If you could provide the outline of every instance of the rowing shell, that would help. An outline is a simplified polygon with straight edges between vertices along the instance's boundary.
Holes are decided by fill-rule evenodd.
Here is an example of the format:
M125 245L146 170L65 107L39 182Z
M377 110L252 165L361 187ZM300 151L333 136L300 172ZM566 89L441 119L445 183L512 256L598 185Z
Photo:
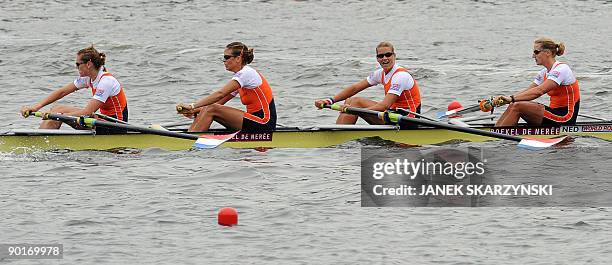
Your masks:
M427 128L422 128L411 130L397 130L394 126L380 125L334 125L303 128L281 128L273 132L255 133L241 132L219 147L238 148L310 148L329 147L364 138L377 137L390 141L411 145L429 145L449 143L461 141L474 142L490 141L495 139L488 137L441 129ZM17 152L39 150L103 150L160 148L167 150L186 150L192 148L193 140L139 133L132 133L112 135L96 135L89 131L61 130L39 130L13 130L0 134L0 152ZM612 142L612 122L588 122L572 126L550 127L529 127L525 126L498 128L481 125L473 128L505 134L535 137L540 138L550 138L561 135L581 136L594 137ZM228 134L228 131L215 130L203 134Z

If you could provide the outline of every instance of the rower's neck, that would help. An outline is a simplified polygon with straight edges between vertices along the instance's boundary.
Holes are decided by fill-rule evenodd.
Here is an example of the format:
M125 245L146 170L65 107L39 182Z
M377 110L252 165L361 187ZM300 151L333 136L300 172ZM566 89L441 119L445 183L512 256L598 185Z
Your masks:
M92 82L96 79L99 72L99 69L95 69L91 72L90 72L88 76L89 76L92 81Z
M241 66L233 70L232 71L232 72L236 73L243 69L244 67L242 64Z
M549 60L544 63L543 66L545 66L548 72L549 71L550 71L554 65L556 61L553 57L552 59Z

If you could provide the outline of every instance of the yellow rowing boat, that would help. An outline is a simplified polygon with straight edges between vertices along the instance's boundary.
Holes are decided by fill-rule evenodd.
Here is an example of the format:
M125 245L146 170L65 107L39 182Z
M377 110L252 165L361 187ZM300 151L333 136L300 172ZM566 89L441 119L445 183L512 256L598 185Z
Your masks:
M280 128L274 132L254 133L241 132L220 146L228 148L308 148L331 147L355 140L374 137L407 145L435 145L462 141L471 142L478 142L496 140L496 138L436 128L422 128L411 130L397 130L395 126L361 125L335 125L304 128L295 127L287 128ZM194 140L177 138L145 133L129 133L110 135L96 135L94 131L58 130L11 130L0 134L0 152L19 152L39 150L102 150L159 148L167 150L186 150L192 147ZM539 138L551 138L561 135L592 137L612 141L612 122L584 122L571 126L549 127L532 127L522 126L507 128L494 128L489 125L473 126L477 129L505 134ZM192 135L211 134L229 134L229 131L216 130L205 133L192 133ZM179 129L174 132L184 132Z

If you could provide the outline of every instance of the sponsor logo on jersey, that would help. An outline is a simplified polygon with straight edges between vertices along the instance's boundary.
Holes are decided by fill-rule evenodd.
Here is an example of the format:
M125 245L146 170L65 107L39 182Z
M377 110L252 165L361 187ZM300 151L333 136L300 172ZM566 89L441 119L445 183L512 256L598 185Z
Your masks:
M560 74L560 72L555 70L556 71L552 71L549 73L549 77L559 78Z
M543 81L543 77L541 76L537 76L536 79L538 82L542 82Z
M369 80L373 81L376 80L376 76L374 72L373 72L371 73L370 73L368 77L369 79Z
M399 91L400 89L400 84L392 84L391 88L389 89L395 91Z

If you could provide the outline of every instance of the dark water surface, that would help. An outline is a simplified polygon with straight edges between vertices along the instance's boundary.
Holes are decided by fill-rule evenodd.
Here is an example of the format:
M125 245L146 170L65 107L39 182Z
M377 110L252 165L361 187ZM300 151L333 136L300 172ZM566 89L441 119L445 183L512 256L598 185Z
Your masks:
M337 263L442 264L607 264L610 257L612 215L608 207L568 208L360 208L360 148L366 144L356 141L337 148L310 149L228 150L170 152L154 150L115 152L50 152L26 154L0 154L0 243L63 243L63 261L3 260L11 264L209 264L225 262L247 264ZM482 97L509 93L526 87L539 69L531 57L533 39L547 35L566 43L567 54L559 58L574 67L582 89L581 113L610 118L611 114L612 60L610 56L612 1L569 1L558 3L531 1L400 1L386 4L378 1L107 1L102 2L82 1L0 1L0 90L3 96L0 108L0 129L37 128L38 119L22 119L17 113L21 105L32 104L77 76L73 60L76 52L92 43L108 55L107 67L124 84L129 100L131 122L138 124L170 122L181 118L173 112L176 102L190 102L218 88L231 77L220 61L224 45L239 39L255 49L254 67L266 76L274 90L280 123L299 126L334 123L336 112L315 110L311 103L317 98L331 96L342 87L362 79L375 68L374 47L384 39L395 44L399 63L411 69L422 90L424 112L432 115L456 98L466 105ZM499 155L490 159L500 166L490 171L494 176L524 180L550 178L568 187L578 178L611 176L609 142L579 137L569 146L528 156L509 142L450 145L461 149L472 145L496 150ZM228 228L216 225L216 210L227 205L239 209L239 226ZM85 90L66 97L62 103L80 105L91 96ZM381 87L364 90L364 95L382 99Z

